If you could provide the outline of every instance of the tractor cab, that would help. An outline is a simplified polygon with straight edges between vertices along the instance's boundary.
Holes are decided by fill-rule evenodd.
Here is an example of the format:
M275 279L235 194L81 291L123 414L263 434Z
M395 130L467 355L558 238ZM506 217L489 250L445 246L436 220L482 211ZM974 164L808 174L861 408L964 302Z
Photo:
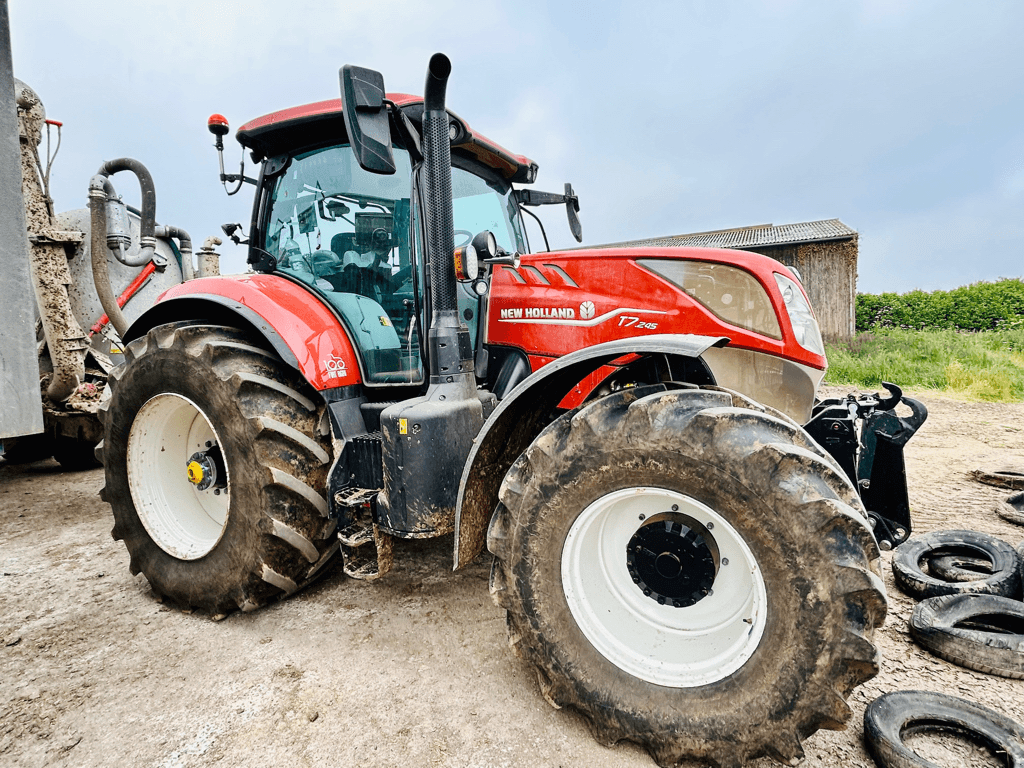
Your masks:
M250 238L250 263L257 272L277 274L299 282L342 319L359 357L363 383L369 386L424 384L427 350L424 330L431 314L424 246L422 156L410 135L391 135L395 172L387 175L364 170L346 136L340 99L273 113L242 126L237 137L262 164ZM452 147L452 198L455 248L465 247L477 233L489 230L500 248L511 253L528 250L511 180L533 178L537 166L524 157L515 156L469 129L465 122L452 115L451 132L463 140ZM456 286L458 309L475 349L479 339L483 297L467 279ZM393 93L389 96L415 124L422 119L422 100Z

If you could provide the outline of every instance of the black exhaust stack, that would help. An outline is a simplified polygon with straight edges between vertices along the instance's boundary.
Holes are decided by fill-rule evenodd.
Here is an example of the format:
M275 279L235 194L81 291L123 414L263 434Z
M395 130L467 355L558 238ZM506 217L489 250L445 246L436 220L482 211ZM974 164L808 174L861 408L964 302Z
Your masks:
M454 234L449 119L445 106L446 88L452 64L445 54L438 53L431 57L425 84L423 123L424 187L427 257L429 263L432 311L429 334L431 386L455 382L454 377L466 378L475 387L473 379L473 352L468 331L462 324L458 314L457 289L454 267Z
M483 423L483 406L477 394L473 363L474 353L468 329L460 322L454 264L454 235L449 117L445 105L445 93L452 62L440 52L431 58L425 85L422 146L424 158L422 195L425 205L426 253L430 277L431 318L428 335L430 376L427 394L386 408L381 415L384 449L384 490L378 498L378 526L387 533L406 538L433 536L453 530L459 481L472 444Z

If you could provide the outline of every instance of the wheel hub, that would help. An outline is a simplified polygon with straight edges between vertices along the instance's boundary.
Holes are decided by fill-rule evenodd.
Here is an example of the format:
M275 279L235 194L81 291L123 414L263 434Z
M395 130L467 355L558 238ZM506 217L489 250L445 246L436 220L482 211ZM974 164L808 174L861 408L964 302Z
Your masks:
M651 518L634 533L626 548L626 564L631 578L644 595L661 604L680 608L692 606L707 596L711 591L717 571L714 552L707 542L715 543L705 527L691 518L672 512L667 512Z
M752 551L741 532L724 515L692 497L670 489L646 486L614 490L596 499L579 513L566 535L561 562L562 589L569 609L578 627L599 653L620 669L652 684L681 688L706 685L729 676L745 664L759 646L767 621L767 596L764 578Z
M207 450L193 453L188 460L186 466L186 477L198 491L204 491L212 487L218 490L226 487L226 473L222 454L219 447L207 441Z

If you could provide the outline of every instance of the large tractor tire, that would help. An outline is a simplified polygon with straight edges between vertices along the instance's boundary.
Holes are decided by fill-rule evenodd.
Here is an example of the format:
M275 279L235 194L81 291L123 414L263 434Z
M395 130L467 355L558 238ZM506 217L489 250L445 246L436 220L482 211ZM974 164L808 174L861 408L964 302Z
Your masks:
M292 593L309 581L338 549L323 493L330 455L322 403L304 381L272 353L252 344L243 332L229 328L176 322L158 327L126 346L124 365L111 374L112 395L105 413L105 439L101 448L107 481L100 496L113 507L113 537L128 547L131 573L144 573L155 592L180 605L222 615L236 608L247 611Z
M879 655L871 637L887 612L878 551L858 496L837 465L797 425L726 391L636 389L622 391L562 416L545 429L506 474L488 533L488 547L495 557L490 591L506 612L512 649L536 667L543 696L555 707L569 706L584 714L596 739L608 746L624 739L642 744L662 767L693 757L731 768L763 754L790 765L802 758L801 741L819 728L842 729L852 714L845 700L853 688L878 673Z

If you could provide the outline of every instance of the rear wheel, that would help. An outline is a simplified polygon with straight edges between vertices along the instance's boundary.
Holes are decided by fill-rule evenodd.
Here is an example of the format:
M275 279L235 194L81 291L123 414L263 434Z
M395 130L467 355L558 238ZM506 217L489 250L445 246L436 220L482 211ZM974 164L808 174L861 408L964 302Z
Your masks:
M805 433L790 422L749 408L750 402L723 391L634 389L617 393L564 416L549 426L511 468L500 490L501 502L488 530L488 548L496 555L491 592L507 611L512 647L536 666L543 694L554 706L571 706L586 715L598 740L609 745L625 738L643 744L662 766L695 757L732 767L765 753L787 764L802 757L801 740L821 727L843 728L851 713L844 699L856 685L878 673L878 657L871 636L886 614L884 587L878 575L878 552L854 488Z
M181 605L223 614L237 607L247 611L301 588L338 550L323 495L329 459L322 409L305 383L271 353L251 344L240 330L176 322L158 327L126 347L126 364L111 375L111 397L105 415L105 438L102 450L107 483L101 495L112 507L115 523L111 535L124 542L131 556L131 572L145 574L155 591Z

